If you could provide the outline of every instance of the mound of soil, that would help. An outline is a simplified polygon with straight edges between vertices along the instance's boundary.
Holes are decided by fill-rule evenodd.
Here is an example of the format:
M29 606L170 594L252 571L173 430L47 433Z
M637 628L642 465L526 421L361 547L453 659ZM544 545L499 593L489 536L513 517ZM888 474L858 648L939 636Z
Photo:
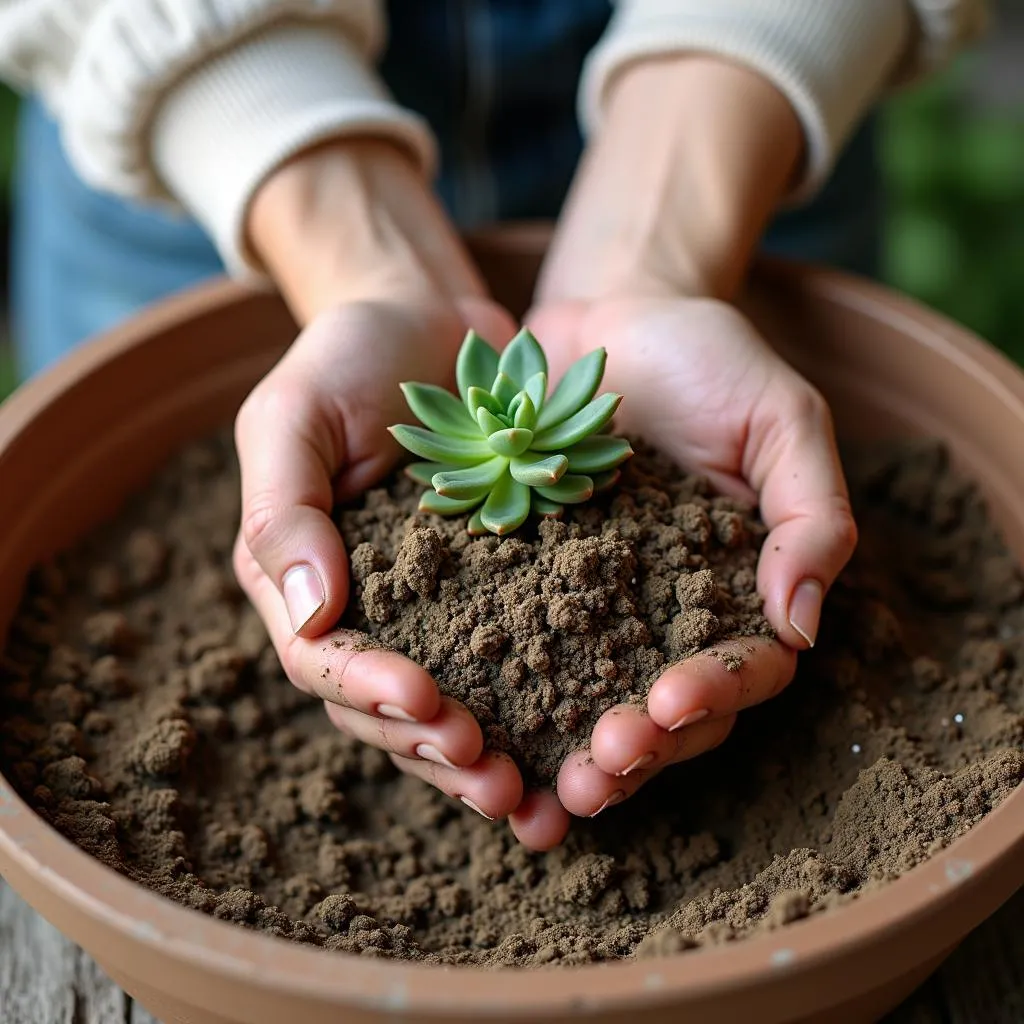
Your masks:
M851 464L863 544L827 601L819 642L787 692L742 716L730 740L716 751L664 773L624 805L575 824L566 843L546 855L527 852L507 831L394 770L384 756L335 732L318 704L288 685L260 623L232 581L230 555L237 517L237 473L226 437L187 449L112 525L33 577L0 663L0 764L18 789L57 830L132 879L201 912L291 939L366 955L462 964L564 965L663 953L729 940L823 911L904 872L966 831L1015 788L1024 773L1024 584L972 488L952 473L935 445L878 453ZM549 778L553 764L610 700L639 699L664 665L721 636L763 633L752 577L762 530L748 511L719 500L648 453L633 461L624 490L567 521L509 540L466 541L453 523L409 515L411 492L399 481L339 515L359 582L360 606L351 612L383 642L420 657L486 724L489 740L522 758L536 778Z
M404 653L430 670L443 692L465 704L480 721L489 747L508 752L523 769L528 784L551 783L568 753L587 746L594 724L609 707L628 701L644 702L651 685L667 666L721 640L773 635L756 592L756 562L765 529L746 505L721 497L710 497L702 479L681 476L668 461L640 445L613 496L570 510L565 521L544 521L509 538L471 538L466 531L468 518L417 517L415 512L422 487L401 478L339 514L339 525L351 554L356 596L343 624L369 633L382 645Z

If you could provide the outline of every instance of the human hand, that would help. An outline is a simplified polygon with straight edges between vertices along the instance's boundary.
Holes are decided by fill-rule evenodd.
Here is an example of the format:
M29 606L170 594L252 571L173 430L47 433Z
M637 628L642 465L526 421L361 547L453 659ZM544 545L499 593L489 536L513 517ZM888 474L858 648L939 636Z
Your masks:
M770 530L759 559L758 588L779 641L749 640L720 646L742 656L743 667L729 671L722 658L706 652L669 668L652 686L645 711L628 704L606 711L594 729L590 749L571 756L562 767L557 789L560 802L574 815L591 815L624 799L660 769L718 746L727 736L739 711L777 694L793 676L797 651L813 644L823 595L852 553L856 535L827 406L821 396L769 347L742 315L723 301L658 294L659 286L638 287L638 298L541 303L526 321L548 350L555 375L588 350L603 346L608 352L605 384L625 396L616 427L641 435L688 470L703 473L720 492L757 502Z
M383 478L400 454L385 428L406 415L399 382L413 379L447 386L460 342L470 326L489 338L510 338L516 329L508 315L488 298L458 241L415 172L400 154L381 144L346 144L286 167L257 197L250 226L253 241L305 328L282 359L248 397L236 420L236 440L242 474L242 523L233 556L238 579L262 617L288 677L300 690L323 699L330 719L341 731L387 751L398 768L425 779L489 817L504 817L520 806L523 782L510 759L484 752L480 725L462 705L442 696L427 671L397 653L372 649L359 634L335 628L349 598L349 564L331 509Z
M724 301L736 293L763 227L801 170L805 147L799 119L785 97L755 71L711 55L684 55L636 62L615 77L605 98L604 123L590 144L548 254L528 323L550 353L553 378L586 350L603 345L608 351L605 384L625 395L617 425L640 434L687 469L705 474L721 492L757 501L771 531L762 549L757 582L778 641L743 641L741 670L730 672L718 657L699 654L667 670L651 689L645 711L623 706L603 715L593 731L590 751L566 759L558 780L558 798L575 815L591 815L627 797L663 766L697 755L725 740L738 711L774 695L791 680L797 651L814 642L822 596L852 552L856 536L827 407L818 393L777 356L744 318Z

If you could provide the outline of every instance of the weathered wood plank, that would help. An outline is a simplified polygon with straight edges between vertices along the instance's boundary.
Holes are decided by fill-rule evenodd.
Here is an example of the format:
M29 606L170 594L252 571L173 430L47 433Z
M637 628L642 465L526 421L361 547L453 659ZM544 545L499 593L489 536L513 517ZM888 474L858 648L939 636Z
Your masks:
M156 1019L117 988L88 957L30 909L0 879L0 1021L4 1024L160 1024ZM1024 891L963 943L933 978L885 1020L884 1024L1022 1024L1024 1014Z
M949 1024L1020 1024L1024 1019L1024 892L1020 892L981 928L971 935L944 966L939 976L949 1013Z
M883 1024L949 1024L948 1015L944 1002L944 993L937 977L932 977L896 1010L884 1018Z
M0 880L0 1020L7 1024L129 1024L129 1000L86 955L34 912Z
M1024 1020L1024 890L981 927L969 936L928 983L885 1020L884 1024L1021 1024Z

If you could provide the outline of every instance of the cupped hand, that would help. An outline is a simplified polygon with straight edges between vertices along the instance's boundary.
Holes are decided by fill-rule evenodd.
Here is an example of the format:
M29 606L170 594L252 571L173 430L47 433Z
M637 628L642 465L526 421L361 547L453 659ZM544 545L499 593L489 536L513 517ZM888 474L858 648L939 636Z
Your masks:
M411 378L443 385L467 326L500 338L513 332L506 313L483 299L447 305L351 302L319 315L299 336L285 356L249 396L236 419L236 440L242 472L242 522L234 552L235 574L264 621L288 677L301 690L324 700L330 720L344 733L385 750L401 769L421 777L490 818L504 817L520 806L522 781L510 759L483 753L483 739L479 724L463 706L441 695L429 673L400 654L370 648L361 634L335 628L349 598L349 565L342 538L330 515L333 507L382 479L400 455L385 428L407 417L398 383Z
M332 508L382 479L401 454L385 428L410 416L398 384L411 379L451 387L456 354L469 327L500 344L517 330L509 315L489 298L455 237L406 159L384 145L343 146L313 155L282 171L263 194L253 215L254 241L305 329L243 404L236 421L236 443L242 476L242 521L234 551L234 567L240 583L262 617L288 677L299 689L324 701L329 719L344 733L386 751L399 769L424 779L490 819L512 815L534 845L550 845L564 834L568 816L561 807L548 805L539 816L532 800L523 801L523 780L510 758L484 751L480 725L462 705L441 695L431 675L407 657L367 645L366 636L336 627L349 598L349 565L342 538L331 518Z
M719 492L756 502L769 529L758 564L758 589L778 640L746 640L725 645L742 656L742 668L730 671L724 658L705 652L670 667L652 686L645 711L626 705L607 711L594 728L590 750L569 757L561 770L557 789L560 802L574 815L592 815L628 797L660 769L713 748L725 740L739 711L772 697L787 685L795 672L796 652L814 644L824 594L853 552L857 537L828 407L820 394L778 356L737 309L721 301L660 295L655 288L647 297L541 303L526 319L549 353L554 377L587 350L603 346L609 352L604 387L624 394L616 428L640 435L688 469L705 475Z

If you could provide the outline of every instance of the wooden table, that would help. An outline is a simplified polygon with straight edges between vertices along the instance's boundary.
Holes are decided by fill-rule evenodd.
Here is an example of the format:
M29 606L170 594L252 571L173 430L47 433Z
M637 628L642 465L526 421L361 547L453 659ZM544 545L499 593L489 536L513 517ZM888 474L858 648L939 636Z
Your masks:
M88 956L67 940L29 908L0 879L0 1023L5 1024L158 1024L153 1017L109 980ZM968 939L946 963L911 999L887 1019L884 1024L1024 1024L1024 891Z

